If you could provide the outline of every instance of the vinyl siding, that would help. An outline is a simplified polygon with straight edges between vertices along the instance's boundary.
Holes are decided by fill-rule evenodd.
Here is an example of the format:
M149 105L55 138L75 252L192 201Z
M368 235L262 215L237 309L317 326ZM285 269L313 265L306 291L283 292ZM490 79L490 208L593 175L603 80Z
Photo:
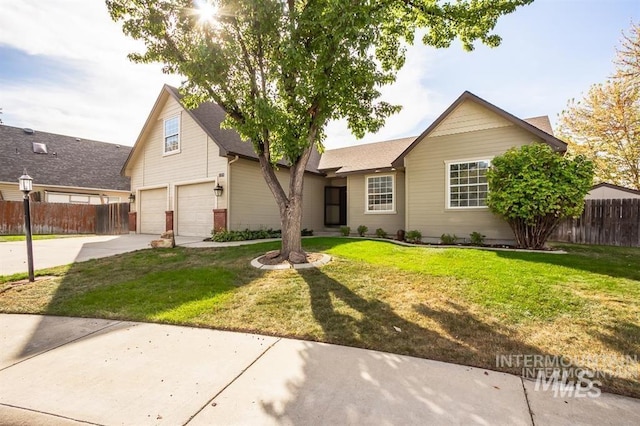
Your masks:
M152 120L151 124L139 142L140 150L133 159L130 167L132 191L164 185L169 185L169 209L175 211L175 187L182 184L200 181L220 179L220 184L226 187L227 158L219 156L219 149L217 145L191 117L173 97L167 95L166 102ZM164 136L164 119L174 116L180 116L180 152L172 154L165 155L163 150ZM224 191L223 196L217 199L217 208L227 208L226 198L228 191Z
M395 213L365 213L366 193L365 180L366 176L375 176L375 174L359 174L349 175L347 179L347 222L354 233L359 225L367 225L369 234L375 234L376 228L381 228L389 234L394 234L400 229L404 229L405 209L405 174L401 172L394 173L381 173L378 175L384 175L391 174L395 176Z
M272 194L262 176L257 162L242 159L230 165L230 172L229 183L230 187L229 212L230 219L229 228L233 230L269 228L280 229L281 225L278 207ZM323 194L325 183L325 178L308 174L305 178L303 201L303 213L302 228L317 230L323 229ZM287 192L289 178L289 170L283 168L277 172L278 179Z
M512 241L513 235L508 225L501 219L495 216L486 208L475 208L455 210L446 207L446 177L445 162L449 161L490 159L503 153L510 148L532 143L535 139L533 135L513 125L440 136L429 136L422 140L405 158L407 197L406 230L419 230L426 241L437 239L444 233L453 234L461 238L469 238L470 233L477 231L487 236L487 240Z
M482 106L472 101L465 101L452 111L430 134L431 137L443 136L454 134L510 126L510 122Z

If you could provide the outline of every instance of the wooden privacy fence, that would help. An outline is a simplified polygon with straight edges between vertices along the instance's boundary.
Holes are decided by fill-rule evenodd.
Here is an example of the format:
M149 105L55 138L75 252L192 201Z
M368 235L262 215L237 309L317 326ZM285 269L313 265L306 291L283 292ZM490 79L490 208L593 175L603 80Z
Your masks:
M128 232L128 221L129 203L101 205L30 202L32 229L33 234L120 234ZM15 234L22 234L24 230L24 210L22 201L0 201L0 234L6 235Z
M640 247L640 199L606 199L604 200L586 200L584 212L580 218L562 221L550 239L556 241L591 244Z

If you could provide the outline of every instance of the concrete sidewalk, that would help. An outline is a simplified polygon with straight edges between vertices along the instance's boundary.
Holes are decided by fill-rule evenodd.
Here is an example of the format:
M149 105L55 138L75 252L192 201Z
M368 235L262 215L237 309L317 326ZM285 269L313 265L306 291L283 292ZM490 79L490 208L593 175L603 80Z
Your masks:
M75 318L0 314L0 425L51 424L55 425L100 424L148 425L275 424L293 425L346 424L494 424L514 425L597 424L640 424L640 400L608 394L595 398L553 398L549 392L535 391L532 384L512 375L398 355L325 344L238 333L164 325Z

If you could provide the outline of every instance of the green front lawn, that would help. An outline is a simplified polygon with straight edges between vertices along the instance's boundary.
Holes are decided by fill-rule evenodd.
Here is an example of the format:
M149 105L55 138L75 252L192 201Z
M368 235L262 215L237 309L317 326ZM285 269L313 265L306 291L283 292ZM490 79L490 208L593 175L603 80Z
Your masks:
M0 277L0 312L23 312L164 322L291 337L361 347L517 373L520 368L495 366L497 355L563 355L579 366L596 368L607 376L602 382L609 391L640 397L640 377L638 361L619 366L617 361L640 353L640 249L562 245L568 255L398 246L389 242L334 238L304 239L306 250L331 253L335 260L319 270L291 271L259 271L247 265L252 258L279 246L276 242L220 249L145 250L38 272L47 276L33 284L11 283L22 276ZM595 365L591 360L609 360Z

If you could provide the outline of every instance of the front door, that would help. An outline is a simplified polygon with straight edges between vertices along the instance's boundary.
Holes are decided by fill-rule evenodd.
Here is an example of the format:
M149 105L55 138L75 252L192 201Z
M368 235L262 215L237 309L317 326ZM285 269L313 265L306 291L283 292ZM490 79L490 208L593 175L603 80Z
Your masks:
M325 199L324 222L325 226L337 226L346 225L347 221L347 190L346 186L339 187L327 186L325 189Z

